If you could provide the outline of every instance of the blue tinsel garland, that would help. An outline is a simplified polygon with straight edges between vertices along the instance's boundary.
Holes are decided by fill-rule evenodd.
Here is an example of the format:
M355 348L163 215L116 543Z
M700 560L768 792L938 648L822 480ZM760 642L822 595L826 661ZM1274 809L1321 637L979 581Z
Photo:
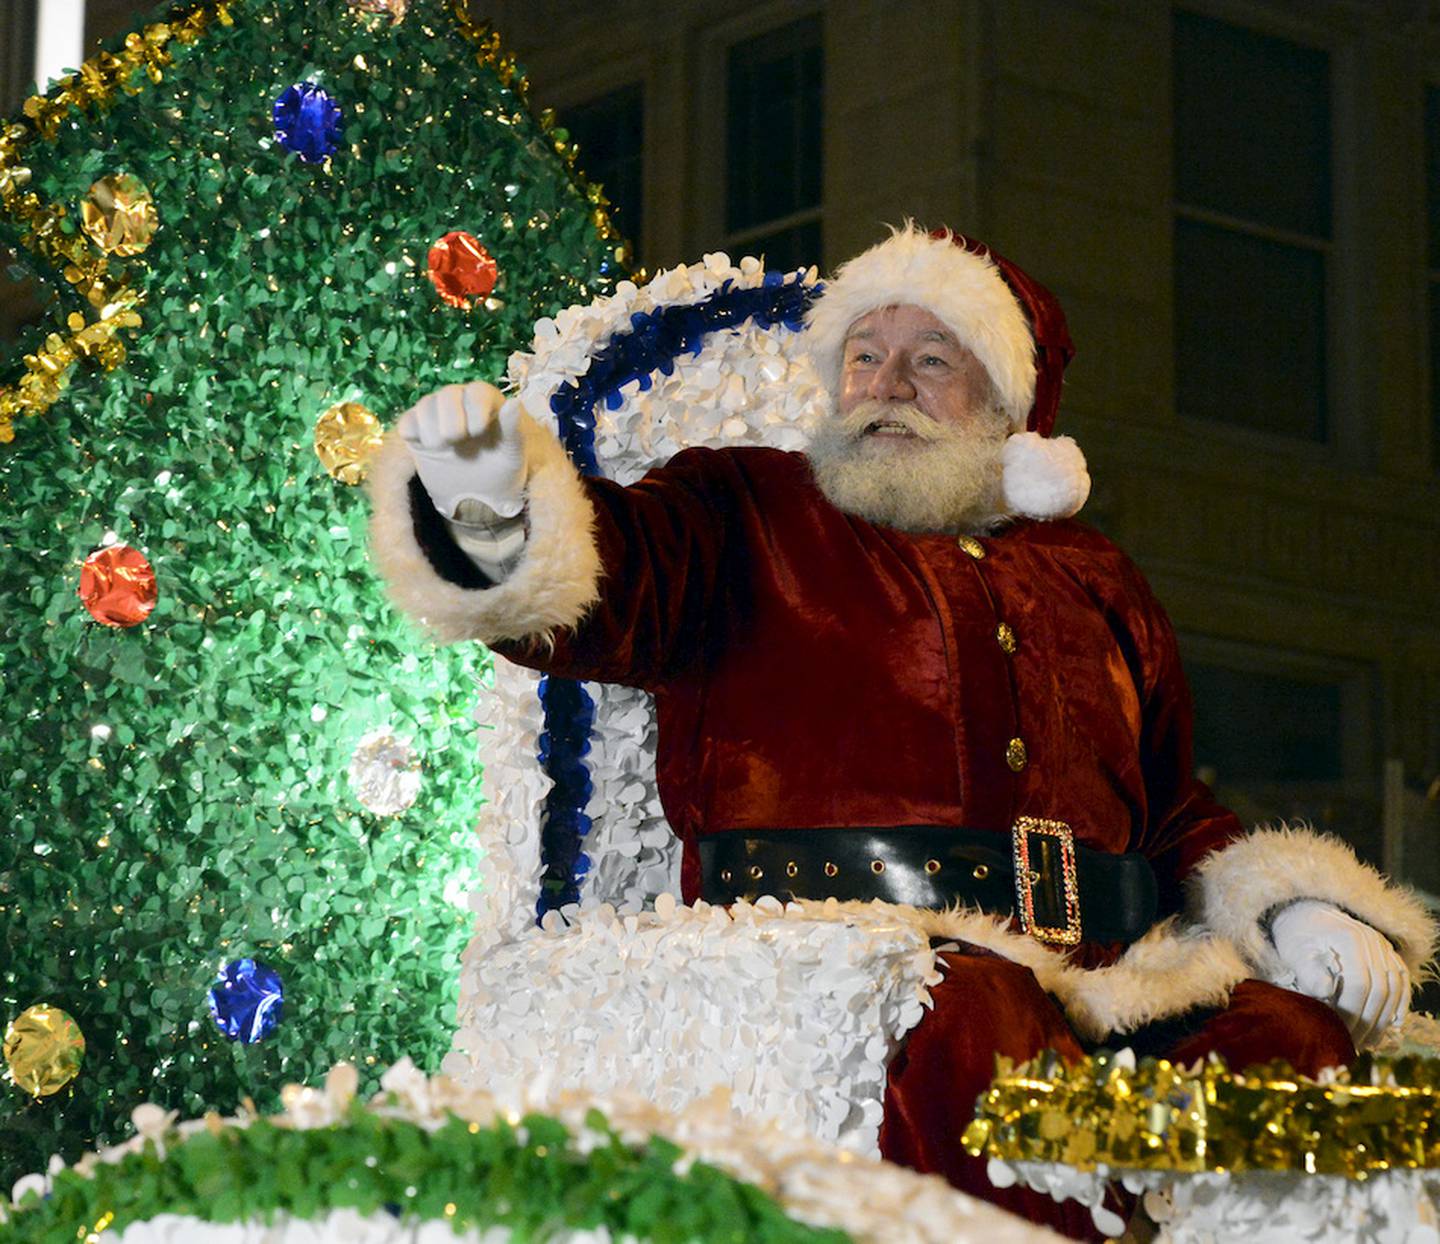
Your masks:
M601 400L613 411L624 403L623 386L634 381L648 391L652 373L673 374L675 358L687 352L698 356L709 333L754 321L764 329L780 326L800 332L804 315L822 287L803 284L803 273L766 272L759 287L735 288L730 280L704 301L631 314L631 330L616 333L592 355L587 372L575 382L562 385L551 397L551 408L557 417L561 439L572 461L584 475L603 475L595 459L595 407ZM542 814L542 883L537 915L578 902L581 882L591 864L581 845L592 823L585 813L593 788L586 760L595 703L579 681L547 677L541 679L539 690L545 725L538 744L541 766L554 782Z

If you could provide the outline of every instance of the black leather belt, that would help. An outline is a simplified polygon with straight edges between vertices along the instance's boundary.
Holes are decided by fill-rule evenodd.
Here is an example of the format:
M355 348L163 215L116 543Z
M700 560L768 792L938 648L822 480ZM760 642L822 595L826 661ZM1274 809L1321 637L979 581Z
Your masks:
M699 836L703 899L718 905L770 895L785 901L804 899L878 900L936 909L962 902L991 913L1016 916L1024 930L1042 941L1073 946L1080 941L1133 942L1154 923L1158 905L1157 882L1148 860L1140 854L1108 854L1075 844L1068 824L1022 816L1007 834L957 827L919 826L888 828L794 829L720 831Z

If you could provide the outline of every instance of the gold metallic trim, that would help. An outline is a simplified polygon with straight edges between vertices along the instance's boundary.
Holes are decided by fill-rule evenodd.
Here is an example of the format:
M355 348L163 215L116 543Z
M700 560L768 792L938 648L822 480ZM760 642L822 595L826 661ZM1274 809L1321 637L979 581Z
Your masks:
M1105 1051L1071 1065L1051 1050L1018 1065L1002 1055L996 1059L996 1073L961 1141L967 1152L1008 1162L1061 1163L1083 1170L1147 1170L1181 1172L1281 1171L1364 1180L1370 1175L1417 1169L1432 1177L1440 1163L1440 1059L1367 1057L1354 1070L1338 1068L1323 1081L1302 1076L1281 1061L1234 1071L1216 1054L1190 1068L1151 1058L1131 1066Z
M986 550L983 544L973 536L964 535L957 537L957 543L961 549L971 557L977 560L982 559L986 556Z
M1042 942L1064 945L1075 945L1081 941L1081 916L1073 832L1068 824L1062 821L1023 816L1016 820L1012 829L1012 847L1016 883L1017 911L1022 930ZM1033 834L1056 838L1061 859L1062 883L1066 922L1064 926L1045 926L1036 924L1034 906L1034 887L1045 880L1044 873L1033 868L1030 856L1030 840Z
M748 870L748 875L751 880L758 880L762 879L764 875L764 871L762 867L758 865L751 865Z
M1014 772L1020 772L1025 768L1028 762L1028 754L1026 746L1022 738L1016 736L1008 742L1005 755L1007 766Z
M786 865L786 873L787 877L792 878L797 877L799 870L799 865L794 861L789 861Z
M824 872L827 877L835 877L839 871L838 866L831 862L827 861L824 866Z
M886 867L885 862L881 859L873 859L870 866L872 873L878 875L884 872Z
M143 293L129 285L129 268L119 276L111 269L110 258L92 247L82 231L65 231L66 208L25 189L32 180L26 152L37 138L52 144L75 113L112 108L118 94L138 95L145 85L134 80L142 73L152 83L159 83L173 59L171 45L195 43L213 23L233 24L232 10L244 0L212 0L179 17L130 33L118 54L103 51L86 61L78 72L61 78L46 95L33 95L23 104L23 119L0 127L0 211L19 229L22 248L57 269L74 288L88 310L72 312L67 318L68 334L49 332L35 352L24 356L24 373L15 384L0 386L0 444L13 442L15 418L40 415L58 400L80 358L92 358L108 371L123 363L127 350L118 332L140 327Z
M932 858L927 860L924 866L925 872L929 875L933 876L939 873L942 867L941 862L937 859Z
M1001 621L996 628L996 639L1003 652L1009 655L1013 655L1019 645L1013 628Z
M981 863L975 865L971 872L974 879L983 881L988 878L990 871L987 864Z

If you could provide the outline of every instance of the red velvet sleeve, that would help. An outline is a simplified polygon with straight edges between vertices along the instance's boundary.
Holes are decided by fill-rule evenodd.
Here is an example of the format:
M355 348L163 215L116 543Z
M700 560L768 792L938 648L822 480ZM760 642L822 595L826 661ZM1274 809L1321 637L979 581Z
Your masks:
M1156 871L1160 893L1160 915L1170 915L1183 907L1182 883L1204 856L1243 835L1244 829L1234 813L1219 803L1206 785L1194 777L1192 701L1171 622L1138 571L1131 567L1134 579L1126 585L1131 625L1143 678L1140 758L1147 798L1147 816L1130 849L1144 853Z
M617 683L654 690L698 657L709 637L708 620L735 603L727 599L740 576L726 575L724 561L733 551L734 497L739 471L731 457L708 449L684 450L628 488L598 477L584 482L595 513L594 535L602 563L599 601L578 625L556 631L552 647L538 640L495 644L495 651L517 663L566 677Z

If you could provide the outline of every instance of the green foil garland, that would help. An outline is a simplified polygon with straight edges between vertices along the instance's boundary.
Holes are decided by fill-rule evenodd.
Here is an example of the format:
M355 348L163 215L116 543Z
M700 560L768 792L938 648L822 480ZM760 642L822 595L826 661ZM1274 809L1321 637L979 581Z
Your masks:
M367 562L364 496L328 478L312 447L316 418L339 401L361 401L389 425L424 392L450 381L498 377L537 319L604 290L618 270L619 241L597 227L598 200L523 98L524 77L493 41L438 0L415 0L401 24L373 21L341 0L246 0L192 42L170 41L171 62L112 104L59 117L50 138L25 145L29 188L45 203L78 205L97 178L124 169L150 188L162 226L130 275L144 293L144 323L116 371L76 368L61 398L0 453L0 761L7 824L0 838L0 1026L40 999L74 1014L89 1043L83 1072L69 1088L41 1101L0 1083L0 1183L119 1137L132 1105L146 1099L192 1115L252 1098L266 1109L283 1081L309 1079L343 1058L370 1077L405 1054L434 1070L451 1036L460 956L471 926L464 895L484 882L471 830L481 799L473 707L490 660L479 646L436 651L386 604ZM273 964L286 979L286 1019L271 1037L250 1047L225 1042L206 1015L205 992L221 962L250 954ZM118 632L93 624L75 592L81 561L109 535L142 551L158 575L159 603L144 624ZM419 799L401 815L381 819L357 804L346 778L352 751L365 732L384 725L410 738L423 768ZM272 143L270 105L287 84L315 77L346 106L346 144L325 167L306 164ZM501 282L489 304L463 313L441 304L424 272L428 246L456 226L478 235L500 264ZM63 275L41 255L31 265L55 289L60 317L79 306ZM19 226L4 218L0 240L24 253ZM0 377L19 374L19 358L5 358Z
M441 1220L460 1231L508 1226L515 1244L552 1239L561 1228L608 1228L613 1237L658 1244L850 1244L846 1231L797 1223L768 1193L705 1163L685 1161L682 1148L658 1136L640 1144L624 1141L596 1110L585 1121L592 1138L582 1149L561 1121L537 1113L483 1127L453 1116L434 1132L355 1104L344 1124L298 1131L261 1120L242 1128L221 1124L167 1144L162 1155L153 1141L114 1165L96 1164L88 1176L69 1170L57 1175L49 1198L29 1197L0 1230L0 1244L36 1244L89 1238L88 1231L118 1236L126 1226L165 1214L188 1215L213 1223L271 1220L280 1213L310 1220L342 1207L367 1216L388 1210L409 1222Z

